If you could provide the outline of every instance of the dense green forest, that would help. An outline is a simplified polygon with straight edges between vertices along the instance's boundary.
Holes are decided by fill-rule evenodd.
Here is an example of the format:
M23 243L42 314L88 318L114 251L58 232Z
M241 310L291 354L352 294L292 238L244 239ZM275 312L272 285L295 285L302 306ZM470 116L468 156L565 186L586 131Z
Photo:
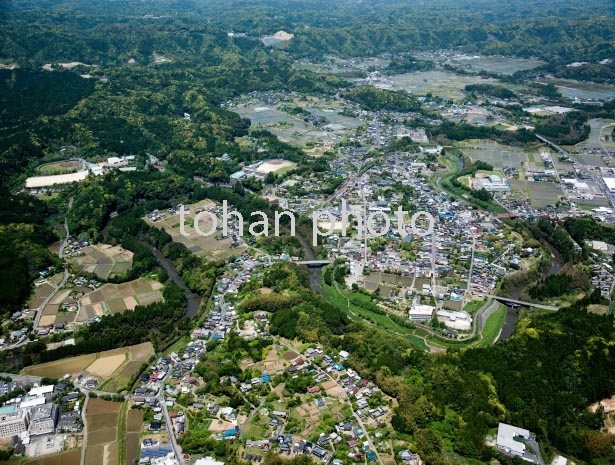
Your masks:
M555 64L565 64L574 61L596 62L614 55L613 37L615 26L609 17L613 12L613 4L605 0L594 0L581 4L571 1L542 0L530 3L518 0L503 3L496 0L436 0L429 3L429 14L424 14L425 5L401 0L361 2L342 0L331 2L320 0L268 0L256 3L245 0L198 2L182 2L167 0L138 6L117 0L87 2L53 0L41 3L30 0L21 0L4 5L6 19L11 19L2 31L0 58L39 63L76 60L91 64L124 63L131 58L142 64L151 61L153 52L168 54L178 60L208 59L219 44L228 40L245 50L255 49L255 38L284 29L296 35L286 48L295 56L321 56L324 52L352 56L365 56L388 52L406 52L409 44L415 49L459 48L463 51L531 57L537 56ZM248 38L229 38L217 27L248 33ZM54 24L49 36L43 36L38 27L42 24ZM122 34L108 34L118 28ZM168 16L169 11L175 12L175 19Z

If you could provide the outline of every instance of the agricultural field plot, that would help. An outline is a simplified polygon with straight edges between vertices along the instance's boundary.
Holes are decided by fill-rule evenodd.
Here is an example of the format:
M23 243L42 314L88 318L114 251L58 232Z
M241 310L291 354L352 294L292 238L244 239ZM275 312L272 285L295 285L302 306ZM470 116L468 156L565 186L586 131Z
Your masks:
M615 86L590 82L583 82L565 79L552 79L545 82L547 83L555 85L563 96L573 99L575 98L593 100L609 100L615 98Z
M579 154L574 157L582 164L587 166L598 167L606 167L607 165L602 159L600 155L583 155Z
M101 387L110 392L118 390L126 386L133 375L138 372L142 364L146 362L155 353L151 341L137 345L119 348L92 354L78 356L27 367L23 370L24 374L54 378L62 378L66 373L74 377L81 373L85 373L102 381Z
M519 148L500 144L494 141L483 140L472 142L465 142L456 145L473 161L480 160L490 164L495 168L500 169L507 167L521 169L523 164L531 164L538 167L540 163L540 156L533 152L529 154Z
M518 71L533 69L543 65L544 62L537 60L495 56L473 56L464 55L452 57L448 61L448 63L457 67L470 68L477 71L485 71L498 74L511 75Z
M96 354L88 354L50 362L42 364L29 366L23 369L24 374L44 377L57 378L61 378L66 374L76 375L84 370L89 365L96 360L97 356Z
M62 289L49 301L42 310L39 326L49 326L61 323L65 324L74 322L75 317L75 313L61 309L61 304L65 302L76 303L75 299L71 299L70 297L72 290L70 289ZM31 305L41 305L44 299L38 298L29 303L30 308L38 308ZM48 296L48 288L46 287L42 292L47 293ZM43 285L39 287L47 286L52 287L49 285Z
M80 255L69 258L69 262L75 265L80 269L89 273L93 273L103 279L126 274L132 267L133 257L133 253L118 246L113 246L106 244L99 244L87 247L81 249Z
M615 128L615 120L601 119L592 119L588 121L588 123L591 129L590 134L587 140L580 143L571 148L571 150L581 150L585 148L590 149L600 149L604 147L608 150L615 150L615 142L611 140L607 141L601 140L602 137L606 135L610 136Z
M434 70L436 71L426 71L392 76L391 79L397 89L402 89L417 95L424 95L428 93L455 100L463 98L465 94L463 91L466 85L477 84L493 84L498 82L497 80L484 78L476 76L462 76L451 72Z
M554 205L560 197L564 196L561 186L557 183L541 182L527 181L527 184L531 206L535 208L542 208L548 205Z
M75 322L83 322L95 317L118 313L121 313L127 310L133 310L138 305L146 305L163 300L161 290L163 286L160 282L143 278L120 284L106 284L81 298L79 302L79 310L75 318Z
M24 465L79 465L81 457L81 449L74 449L64 452L47 455L23 462ZM20 462L11 461L9 462L0 462L1 465L10 464L14 465Z
M194 218L197 212L213 208L215 204L213 201L206 199L195 204L185 205L185 209L190 211L190 216L186 215L185 222L185 231L189 236L183 236L180 231L180 227L179 214L175 215L169 214L163 219L153 223L149 218L143 218L147 223L156 227L162 228L171 235L174 242L178 242L183 244L196 255L213 260L226 259L232 255L240 255L248 248L244 246L232 248L232 240L230 237L224 238L216 238L217 235L222 233L222 219L218 217L218 227L216 234L208 236L197 234L193 226ZM206 232L210 230L212 226L211 220L208 215L199 221L199 227L202 231ZM247 224L248 219L246 219L245 230L247 232Z
M394 274L378 272L374 272L366 276L364 280L366 286L375 289L381 284L396 285L398 286L411 287L414 280L413 276L403 276Z
M34 295L33 299L29 301L28 306L29 309L34 309L38 308L49 295L53 292L54 288L51 284L45 283L35 287L34 290Z
M258 103L237 106L234 110L235 111L245 118L249 118L254 126L260 124L268 126L283 122L297 125L299 127L303 126L304 130L309 130L310 126L288 115L283 112L276 109L261 102L256 102Z
M118 422L120 418L120 409L125 405L121 403L106 401L96 398L88 399L87 409L85 413L85 420L87 423L87 448L85 452L85 460L88 465L117 465L119 456L118 454L119 448L118 437Z
M344 107L339 102L313 97L299 97L293 99L292 103L285 103L275 106L269 106L262 102L253 100L239 105L234 109L242 116L250 119L253 125L261 124L285 142L304 147L308 144L318 146L330 146L344 136L347 132L356 128L363 123L358 119L337 113ZM323 118L327 121L323 125L316 126L310 122L304 120L304 115L295 115L289 114L284 111L285 106L294 106L302 108L314 116Z
M63 160L54 162L47 163L37 167L37 171L43 175L49 175L66 174L73 173L77 171L81 168L81 162L77 160Z

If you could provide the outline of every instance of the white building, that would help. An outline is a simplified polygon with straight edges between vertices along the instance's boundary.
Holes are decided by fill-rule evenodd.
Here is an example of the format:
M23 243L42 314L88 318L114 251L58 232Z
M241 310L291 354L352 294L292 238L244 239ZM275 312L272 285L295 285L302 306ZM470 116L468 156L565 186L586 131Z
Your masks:
M54 385L45 385L41 386L32 388L29 392L29 395L36 396L42 396L48 394L52 394L54 390Z
M206 456L208 457L198 459L195 463L195 465L224 465L225 462L216 461L216 460L209 456Z
M27 410L20 409L0 414L0 437L10 437L18 435L26 431L29 423L29 419Z
M605 184L611 193L615 193L615 178L612 178L604 177L603 180Z
M128 161L123 156L122 158L116 157L108 157L107 162L109 167L117 167L124 166L128 164Z
M478 190L483 189L489 192L510 192L510 187L508 182L502 179L496 175L490 175L485 178L478 178L474 180L473 185L474 189Z
M496 445L497 443L497 448L508 454L517 455L523 455L526 450L525 444L516 439L530 439L530 434L529 430L524 429L503 423L499 423Z
M472 319L469 313L464 311L454 311L446 310L442 309L437 312L438 319L442 322L447 326L457 329L466 330L471 329Z
M434 313L435 307L428 305L423 305L420 304L412 306L409 312L409 319L413 321L424 321L431 320Z

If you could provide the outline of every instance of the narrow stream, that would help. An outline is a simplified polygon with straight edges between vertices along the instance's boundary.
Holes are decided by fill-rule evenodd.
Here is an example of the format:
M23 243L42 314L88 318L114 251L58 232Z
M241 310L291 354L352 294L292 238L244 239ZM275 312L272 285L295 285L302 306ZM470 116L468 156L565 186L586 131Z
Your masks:
M518 309L514 309L508 306L507 312L506 321L498 340L503 340L509 338L513 333L515 325L519 318L519 314ZM559 252L554 247L549 244L547 244L552 256L552 263L550 268L543 274L542 279L543 279L556 274L561 270L561 258ZM511 299L519 299L520 295L527 286L520 286L514 289L511 293Z

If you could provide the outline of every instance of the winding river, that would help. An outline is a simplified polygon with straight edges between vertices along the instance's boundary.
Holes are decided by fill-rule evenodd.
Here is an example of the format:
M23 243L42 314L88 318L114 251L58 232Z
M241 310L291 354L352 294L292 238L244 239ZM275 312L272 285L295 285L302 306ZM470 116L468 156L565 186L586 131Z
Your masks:
M168 273L169 278L173 280L179 287L183 289L187 300L187 306L186 313L189 318L192 318L197 315L199 309L202 302L202 298L188 288L184 281L171 261L166 258L158 249L150 246L150 248L157 259Z
M503 340L509 338L513 333L515 325L519 318L519 311L508 306L506 321L498 340ZM561 258L559 252L554 247L549 244L547 244L552 256L552 263L549 269L543 274L542 279L543 279L556 274L561 270ZM527 285L515 287L511 293L510 299L519 299L520 295L527 287Z

